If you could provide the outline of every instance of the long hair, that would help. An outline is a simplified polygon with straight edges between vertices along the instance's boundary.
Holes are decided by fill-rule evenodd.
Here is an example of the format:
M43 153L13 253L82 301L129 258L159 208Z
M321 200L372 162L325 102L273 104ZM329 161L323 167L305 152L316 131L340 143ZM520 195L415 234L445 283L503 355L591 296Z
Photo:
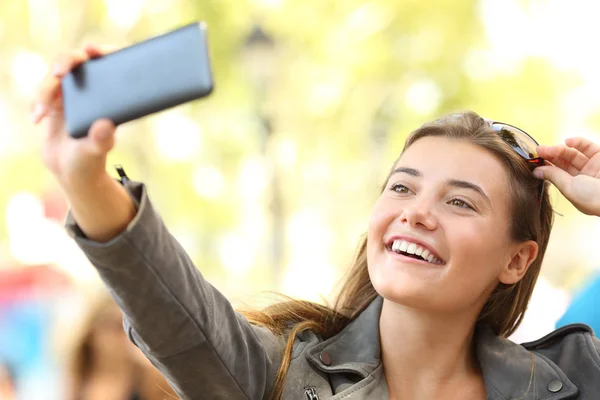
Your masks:
M83 392L93 373L93 367L100 350L94 347L94 336L98 331L100 323L106 328L113 329L117 335L123 335L123 343L129 346L134 346L129 343L123 330L121 312L114 301L107 292L102 291L91 298L82 318L82 322L76 335L71 343L71 347L68 352L67 375L67 392L66 397L70 400L76 400L81 398ZM132 382L133 386L139 384L144 373L143 367L137 363L132 355L130 360L124 359L120 362L130 362L136 382Z
M517 241L535 240L539 248L538 255L520 281L512 285L499 283L484 305L478 317L478 322L488 324L497 335L506 337L513 333L521 322L534 288L548 243L553 221L553 212L545 183L535 178L526 162L497 135L480 116L471 111L442 118L424 125L410 134L405 143L403 152L420 139L429 136L438 136L456 140L463 140L479 146L501 160L507 171L512 201L510 207L512 217L509 222L511 239ZM367 240L366 234L360 242L354 261L343 280L340 290L331 307L319 305L311 302L289 299L270 306L261 311L247 311L243 313L251 323L265 326L277 335L288 335L281 365L276 376L271 395L276 400L281 398L296 336L304 330L311 330L325 339L332 337L345 328L377 295L369 277L366 252ZM540 185L544 185L542 197L539 201Z
M141 352L139 360L135 354L135 346L129 342L122 326L122 313L108 292L102 290L90 297L88 305L83 316L79 331L75 337L70 341L71 347L68 353L68 362L66 366L66 399L71 400L81 399L87 385L92 377L94 364L98 356L98 352L104 351L94 346L94 335L101 329L113 329L115 335L122 335L124 345L134 350L131 354L123 353L125 357L116 361L130 364L132 371L132 375L129 389L134 390L140 399L179 399L172 390L163 376L149 363L142 363ZM121 349L127 352L130 349Z
M92 344L92 339L94 331L94 327L98 319L108 312L114 309L115 305L108 294L101 294L89 307L83 321L82 328L73 343L73 347L70 349L69 360L67 367L68 381L68 399L75 400L80 397L86 381L90 378L94 355L94 350Z

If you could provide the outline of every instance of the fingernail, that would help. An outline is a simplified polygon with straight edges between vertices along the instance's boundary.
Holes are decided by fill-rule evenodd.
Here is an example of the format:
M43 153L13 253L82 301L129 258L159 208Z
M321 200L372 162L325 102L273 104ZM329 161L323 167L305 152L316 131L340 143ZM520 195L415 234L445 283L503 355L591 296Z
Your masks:
M31 118L32 122L37 123L40 118L41 118L45 111L45 108L43 104L37 103L39 104L36 104L31 114Z
M539 169L535 169L533 172L534 176L539 179L543 179L544 177L543 171Z

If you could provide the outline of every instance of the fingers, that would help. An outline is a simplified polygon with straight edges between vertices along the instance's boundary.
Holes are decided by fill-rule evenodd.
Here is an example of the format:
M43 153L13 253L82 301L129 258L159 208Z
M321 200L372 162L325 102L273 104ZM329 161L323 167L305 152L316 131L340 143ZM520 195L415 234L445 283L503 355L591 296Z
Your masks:
M59 79L63 77L76 67L89 59L88 55L85 51L81 50L74 50L69 53L61 56L56 60L53 66L52 74Z
M575 137L573 138L569 138L565 140L566 145L572 148L575 148L589 159L591 159L595 155L600 153L600 145L597 144L585 138L581 137Z
M115 46L101 46L89 44L82 49L78 49L57 57L51 70L43 81L37 94L31 106L31 120L36 124L47 115L56 99L60 97L61 91L60 81L66 75L75 68L87 60L101 56L115 50Z
M84 50L90 58L95 58L112 52L117 50L118 48L116 46L108 45L101 45L103 46L92 44L88 44L84 46Z
M554 184L565 197L569 198L569 187L570 183L573 178L568 172L556 166L548 165L547 166L539 167L534 170L534 175L539 178L547 180Z
M60 84L60 81L56 77L48 75L42 82L35 98L30 107L31 119L34 124L39 123L42 118L48 113L49 106L57 96Z
M537 150L540 156L566 171L573 176L579 174L589 161L587 157L576 149L562 145L557 145L555 146L539 146Z
M89 134L88 149L89 153L96 155L104 155L110 151L114 147L115 139L114 135L115 133L115 125L109 119L102 119L94 122L94 124L90 127Z
M85 52L81 50L76 50L58 57L53 66L51 71L47 75L42 82L36 96L33 101L31 107L31 119L33 123L37 124L49 113L56 100L60 96L61 92L60 79L75 67L85 61L89 58Z

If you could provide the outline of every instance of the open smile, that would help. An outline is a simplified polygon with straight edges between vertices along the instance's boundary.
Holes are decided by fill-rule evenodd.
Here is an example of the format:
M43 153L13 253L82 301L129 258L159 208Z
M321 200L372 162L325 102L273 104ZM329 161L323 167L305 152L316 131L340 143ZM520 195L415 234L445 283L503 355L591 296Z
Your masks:
M408 239L398 238L391 238L386 245L387 250L402 258L427 264L442 265L446 262L436 253L422 244L413 242Z

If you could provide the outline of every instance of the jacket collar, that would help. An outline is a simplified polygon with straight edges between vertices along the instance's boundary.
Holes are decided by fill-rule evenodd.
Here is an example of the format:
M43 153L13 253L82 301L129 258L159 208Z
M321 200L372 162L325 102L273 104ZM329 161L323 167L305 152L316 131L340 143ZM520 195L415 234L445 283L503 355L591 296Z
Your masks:
M308 359L320 369L326 372L352 372L358 374L364 378L373 372L381 363L380 355L379 322L383 301L381 297L377 297L363 311L338 334L316 345L306 352ZM321 359L322 354L328 354L331 358L331 365L325 365Z
M509 399L516 398L521 400L543 398L547 400L568 399L579 391L557 365L542 355L531 352L509 340L498 336L488 326L478 326L475 333L475 343L477 355L484 377L488 399ZM379 319L384 299L378 295L362 313L337 335L317 344L307 351L307 357L311 363L324 372L328 373L343 372L355 373L364 378L374 372L381 363L381 353L379 333ZM563 387L555 393L549 391L550 383L555 385L559 382Z
M483 374L489 398L545 399L550 400L566 399L578 393L577 387L572 383L558 366L546 357L537 353L529 351L522 346L495 334L489 326L478 326L476 332L476 347L477 355ZM549 388L553 385L560 385L561 389L553 393ZM496 397L491 396L496 392Z

